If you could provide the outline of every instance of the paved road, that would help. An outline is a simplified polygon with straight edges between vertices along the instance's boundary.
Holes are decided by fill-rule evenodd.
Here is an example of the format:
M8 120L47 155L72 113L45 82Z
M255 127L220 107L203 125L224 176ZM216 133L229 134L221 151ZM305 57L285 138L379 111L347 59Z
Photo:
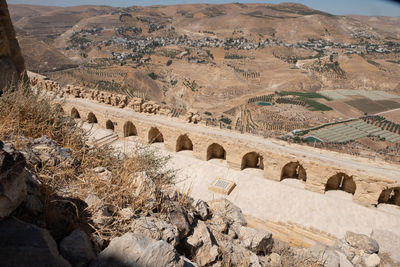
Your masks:
M269 138L264 138L248 134L242 134L238 132L226 130L199 125L189 124L177 119L134 112L127 109L122 109L106 105L95 103L85 99L68 98L67 102L74 103L92 109L93 113L100 112L103 114L112 114L116 116L122 115L168 127L177 128L187 131L210 136L214 136L231 141L235 140L239 143L251 144L261 149L263 148L284 154L289 154L301 158L313 159L339 167L356 170L369 175L376 175L400 182L400 165L390 164L380 160L376 161L330 151L304 146L293 144L289 144L283 141Z

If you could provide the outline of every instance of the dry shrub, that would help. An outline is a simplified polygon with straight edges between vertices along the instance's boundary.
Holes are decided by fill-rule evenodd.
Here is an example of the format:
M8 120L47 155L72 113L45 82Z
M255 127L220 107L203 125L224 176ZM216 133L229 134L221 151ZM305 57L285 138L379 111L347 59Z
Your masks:
M110 147L90 147L86 145L87 135L77 124L74 119L64 113L59 102L47 94L31 91L27 85L21 85L5 92L0 99L0 139L13 139L18 144L18 136L35 138L46 135L62 146L70 149L72 154L68 162L64 162L54 165L43 164L32 168L43 185L44 218L53 235L57 238L61 238L79 224L86 223L92 226L93 230L106 239L110 239L123 233L128 230L128 223L121 218L117 212L125 208L130 208L138 214L167 211L163 204L165 198L162 193L162 189L173 182L175 172L165 168L168 158L160 155L153 149L147 146L138 146L135 155L130 157L120 154ZM102 199L103 206L113 210L112 223L105 226L96 226L91 223L91 217L95 211L85 209L83 201L90 193ZM132 181L133 174L143 172L155 183L155 193L156 197L150 211L145 200L147 196L137 196L132 193L134 185ZM109 179L103 179L92 170L97 167L105 167L111 174Z
M33 92L27 84L21 83L15 87L7 89L0 99L0 138L5 138L11 135L22 136L36 138L46 135L61 145L67 147L81 147L84 143L83 132L77 127L75 122L71 117L64 114L62 108L61 102L54 101L54 97L44 94L40 91Z

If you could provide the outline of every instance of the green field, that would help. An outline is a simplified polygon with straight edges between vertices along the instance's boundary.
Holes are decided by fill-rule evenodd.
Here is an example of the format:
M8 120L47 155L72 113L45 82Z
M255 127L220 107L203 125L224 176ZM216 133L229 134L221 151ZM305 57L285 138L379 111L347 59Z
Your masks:
M328 101L332 100L331 99L321 94L314 92L304 92L286 91L281 91L283 92L278 92L278 95L283 96L293 95L296 96L307 98L314 98L325 99Z
M332 110L332 108L316 101L312 99L303 97L299 97L299 99L305 102L307 106L308 109L312 111L327 111Z

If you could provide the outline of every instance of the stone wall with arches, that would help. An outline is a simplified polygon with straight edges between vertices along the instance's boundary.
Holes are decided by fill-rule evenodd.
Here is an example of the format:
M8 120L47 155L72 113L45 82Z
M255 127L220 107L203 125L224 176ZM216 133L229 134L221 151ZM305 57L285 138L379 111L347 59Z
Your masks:
M67 98L64 104L64 111L76 118L90 123L96 121L102 127L112 129L121 138L136 136L144 143L161 142L169 152L178 152L184 150L189 151L193 157L206 161L212 159L225 160L229 168L244 171L249 168L258 169L260 174L265 178L279 182L289 178L298 179L300 183L304 183L304 188L322 194L330 190L342 190L353 195L353 200L358 203L369 206L385 203L400 205L400 178L396 180L386 178L384 173L380 175L369 175L361 170L348 168L335 163L326 162L315 158L301 157L262 146L258 144L216 134L193 130L189 127L174 127L159 120L153 120L151 114L146 117L140 117L133 111L103 105L95 103L83 103L79 100Z

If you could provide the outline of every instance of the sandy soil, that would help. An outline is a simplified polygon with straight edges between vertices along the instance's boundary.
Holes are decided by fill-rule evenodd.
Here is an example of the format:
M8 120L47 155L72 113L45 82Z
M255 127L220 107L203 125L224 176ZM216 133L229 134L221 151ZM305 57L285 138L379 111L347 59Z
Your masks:
M391 121L396 123L400 123L400 109L396 109L394 110L388 111L377 114L378 115L380 115Z

